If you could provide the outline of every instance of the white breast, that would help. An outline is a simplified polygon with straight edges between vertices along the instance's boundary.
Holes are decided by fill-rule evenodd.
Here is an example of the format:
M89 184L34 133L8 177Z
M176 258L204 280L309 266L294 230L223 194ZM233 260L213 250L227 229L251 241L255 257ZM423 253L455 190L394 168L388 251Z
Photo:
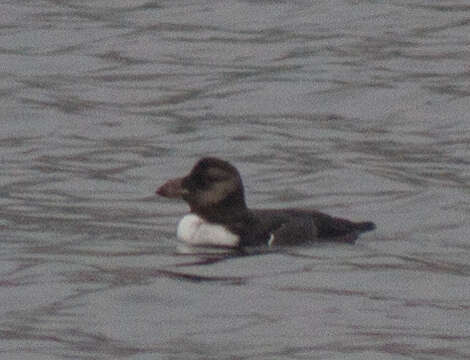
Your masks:
M236 247L239 243L239 236L232 233L223 226L206 222L205 220L194 214L188 214L181 219L178 225L177 232L177 236L178 240L185 242L191 245L206 246L215 246Z

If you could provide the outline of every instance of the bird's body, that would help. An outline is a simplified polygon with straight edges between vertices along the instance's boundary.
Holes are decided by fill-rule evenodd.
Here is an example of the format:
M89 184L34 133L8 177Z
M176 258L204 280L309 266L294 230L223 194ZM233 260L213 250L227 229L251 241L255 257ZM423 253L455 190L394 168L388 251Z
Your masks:
M177 232L179 239L193 245L203 245L237 247L267 245L272 246L295 245L311 242L342 242L353 243L360 233L375 229L375 224L371 222L356 222L331 216L315 210L303 209L248 209L245 202L244 190L241 178L237 169L228 162L215 158L204 158L197 162L189 174L185 177L169 180L157 190L157 194L170 198L181 198L189 204L191 212L180 221Z

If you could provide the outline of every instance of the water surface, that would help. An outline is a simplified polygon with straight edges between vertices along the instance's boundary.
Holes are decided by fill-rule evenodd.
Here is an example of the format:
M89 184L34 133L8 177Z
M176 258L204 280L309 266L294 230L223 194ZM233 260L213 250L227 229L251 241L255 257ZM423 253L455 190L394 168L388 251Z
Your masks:
M207 1L99 1L8 1L1 5L0 55L3 66L0 81L0 154L2 169L0 176L0 359L467 359L470 355L469 179L470 7L466 1L243 1L229 2ZM250 207L312 207L339 216L376 222L377 231L363 235L356 245L316 245L278 250L253 249L245 253L180 253L175 235L177 220L188 210L184 203L155 197L154 190L168 178L186 173L197 159L210 154L233 162L242 174Z

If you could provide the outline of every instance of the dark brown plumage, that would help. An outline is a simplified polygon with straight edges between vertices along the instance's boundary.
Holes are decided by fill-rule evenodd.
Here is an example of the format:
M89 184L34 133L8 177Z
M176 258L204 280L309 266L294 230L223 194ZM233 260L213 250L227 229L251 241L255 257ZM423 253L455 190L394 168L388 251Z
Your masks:
M314 210L300 209L248 209L245 202L243 183L237 170L233 165L223 160L209 157L199 160L187 176L170 180L156 190L158 195L171 198L181 198L189 204L191 212L199 216L209 223L222 225L240 238L239 246L276 245L295 245L309 242L330 241L353 243L360 233L375 229L375 224L371 222L353 222L345 219L334 217Z

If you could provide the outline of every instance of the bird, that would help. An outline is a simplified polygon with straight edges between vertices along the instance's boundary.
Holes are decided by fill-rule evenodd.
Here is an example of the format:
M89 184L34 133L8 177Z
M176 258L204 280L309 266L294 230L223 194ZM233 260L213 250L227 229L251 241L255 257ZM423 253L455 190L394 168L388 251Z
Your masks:
M238 248L257 246L292 246L318 242L339 242L353 244L361 233L374 230L377 226L371 221L355 222L326 214L316 210L295 208L277 209L249 209L246 204L243 184L239 171L227 161L214 157L204 157L197 162L186 176L169 180L156 189L156 194L166 198L183 200L189 205L190 213L186 215L179 221L177 229L177 240L193 246L208 246Z

